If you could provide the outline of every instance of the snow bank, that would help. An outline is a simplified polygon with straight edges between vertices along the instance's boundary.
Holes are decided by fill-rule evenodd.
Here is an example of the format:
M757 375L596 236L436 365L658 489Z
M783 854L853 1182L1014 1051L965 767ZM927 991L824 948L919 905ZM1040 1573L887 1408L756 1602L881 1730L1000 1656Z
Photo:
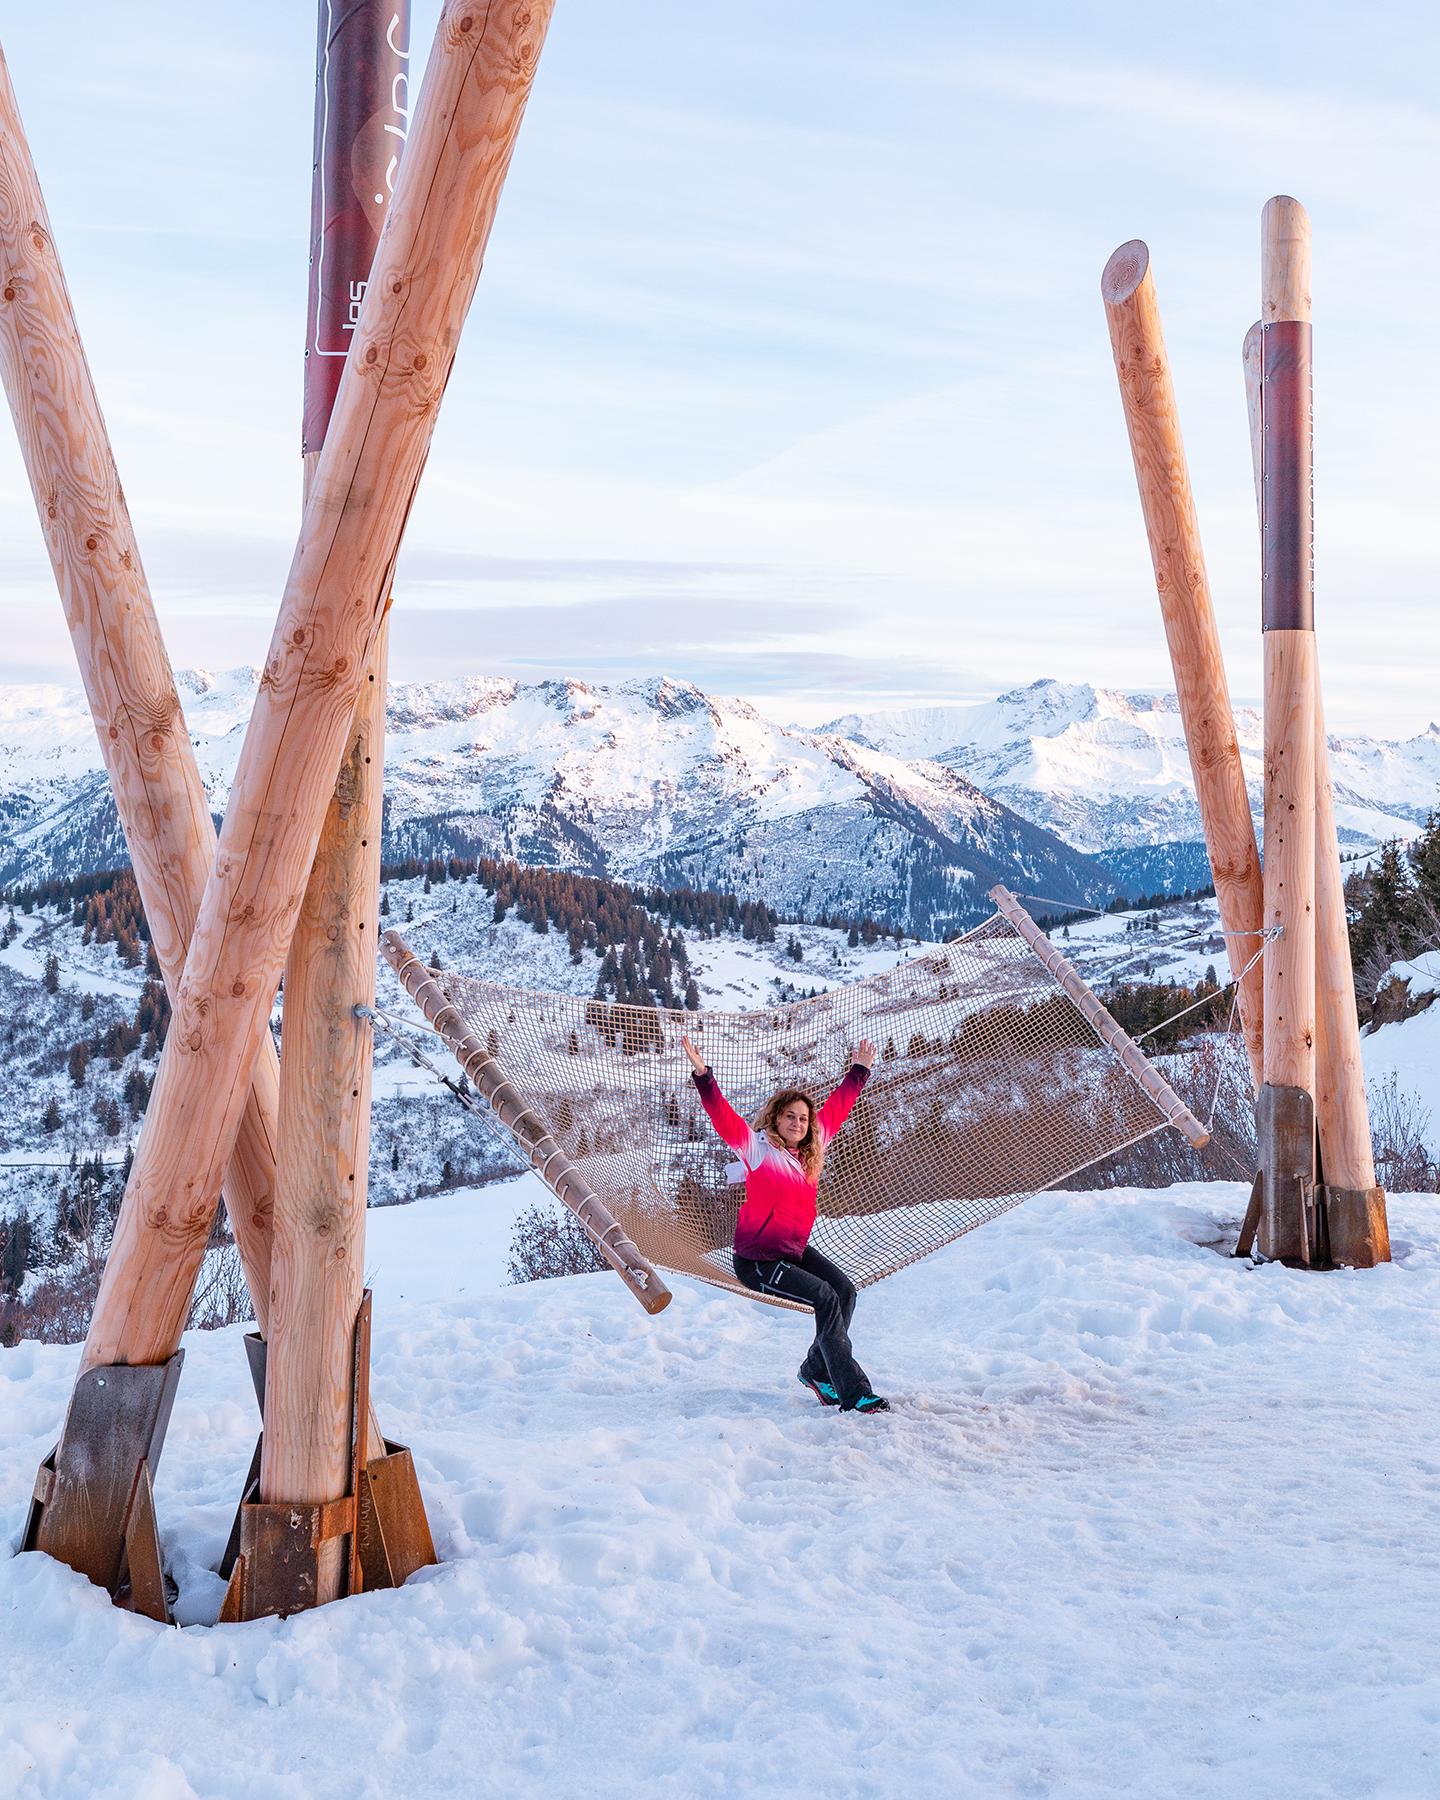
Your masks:
M1371 1088L1393 1075L1400 1090L1416 1095L1435 1120L1440 1120L1440 1004L1434 1004L1412 1018L1385 1025L1361 1038L1361 1048L1365 1075Z
M458 1195L371 1218L378 1301L374 1386L387 1427L414 1447L444 1563L399 1592L370 1595L291 1621L215 1629L218 1558L256 1427L237 1331L193 1338L158 1488L162 1527L181 1587L182 1632L121 1615L78 1577L37 1555L0 1560L0 1790L38 1796L542 1795L1063 1796L1070 1800L1434 1795L1440 1770L1436 1317L1440 1310L1440 1202L1417 1197L1393 1202L1394 1266L1324 1277L1230 1262L1204 1246L1239 1216L1242 1188L1045 1196L861 1296L856 1347L897 1412L867 1421L823 1411L793 1381L805 1331L801 1319L682 1283L669 1311L650 1321L607 1274L482 1294L500 1229L461 1238ZM69 1391L78 1352L25 1345L0 1355L0 1524L12 1540Z

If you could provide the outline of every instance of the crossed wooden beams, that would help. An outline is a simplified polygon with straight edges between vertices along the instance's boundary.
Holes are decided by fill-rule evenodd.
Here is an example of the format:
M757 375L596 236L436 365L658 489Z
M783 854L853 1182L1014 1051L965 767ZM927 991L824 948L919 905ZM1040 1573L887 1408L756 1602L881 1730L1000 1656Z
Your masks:
M446 0L323 444L310 475L303 523L218 844L7 72L0 61L0 366L173 1014L61 1440L39 1480L28 1540L117 1592L135 1559L179 1364L181 1334L222 1188L273 1367L267 1372L260 1501L315 1506L316 1599L345 1585L334 1503L359 1500L356 1470L385 1450L354 1367L362 1266L369 1044L351 1009L372 995L378 902L378 749L383 723L383 628L396 559L550 19L552 0ZM304 1042L283 1095L268 1019L286 959L304 1000L287 993L287 1043ZM336 955L330 932L354 928L355 946ZM329 1491L278 1491L302 1477Z

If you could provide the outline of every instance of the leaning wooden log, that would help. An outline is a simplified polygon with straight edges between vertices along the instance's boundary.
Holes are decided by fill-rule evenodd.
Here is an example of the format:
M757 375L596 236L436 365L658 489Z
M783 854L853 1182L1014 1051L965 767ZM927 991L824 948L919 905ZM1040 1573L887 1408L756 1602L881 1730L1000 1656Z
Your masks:
M115 464L4 59L0 53L0 250L4 263L3 303L0 307L0 369L154 947L172 1002L176 996L197 912L215 853L215 832ZM266 1042L255 1060L238 1134L224 1174L225 1199L262 1333L267 1323L278 1074L274 1046ZM213 1212L214 1192L202 1204Z
M85 1348L84 1363L162 1361L178 1339L208 1226L207 1200L234 1139L251 1065L261 1044L386 600L398 549L471 298L550 12L548 0L501 0L483 10L468 4L446 4L310 499L192 943L172 1022Z
M382 936L382 951L403 986L458 1061L464 1073L558 1199L579 1219L596 1248L648 1313L659 1313L673 1298L668 1287L550 1134L544 1120L528 1105L488 1048L470 1031L429 968L424 965L398 932L390 930Z
M1267 1172L1258 1242L1263 1256L1308 1263L1317 1255L1313 1206L1314 1155L1303 1143L1305 1109L1314 1107L1316 1013L1316 668L1313 611L1313 513L1311 475L1311 346L1308 220L1298 202L1281 195L1267 203L1262 220L1262 335L1260 349L1262 624L1264 635L1264 886L1266 923L1283 928L1265 957L1265 1087L1276 1091L1261 1111L1261 1163Z
M1256 839L1147 247L1139 239L1120 246L1105 265L1101 287L1192 774L1232 972L1239 977L1261 942L1263 891ZM1258 964L1240 979L1240 1017L1253 1079L1258 1087L1263 1065L1263 975Z
M286 962L280 1072L280 1116L274 1208L271 1322L259 1487L261 1503L330 1502L345 1496L351 1475L354 1323L362 1297L369 1156L373 1035L354 1012L374 1000L378 933L388 624L382 624L370 659ZM313 484L353 323L351 295L365 292L402 144L410 18L405 0L357 0L337 14L330 0L319 0L311 244L302 437L306 498ZM345 1586L340 1544L327 1541L316 1554L315 1604L337 1598ZM384 1438L371 1416L363 1460L384 1455Z
M1180 1131L1193 1148L1202 1148L1210 1141L1210 1131L1194 1114L1084 981L1073 965L1032 920L1017 897L1002 885L995 885L987 896L1062 988L1103 1043L1113 1051L1131 1077L1174 1128Z

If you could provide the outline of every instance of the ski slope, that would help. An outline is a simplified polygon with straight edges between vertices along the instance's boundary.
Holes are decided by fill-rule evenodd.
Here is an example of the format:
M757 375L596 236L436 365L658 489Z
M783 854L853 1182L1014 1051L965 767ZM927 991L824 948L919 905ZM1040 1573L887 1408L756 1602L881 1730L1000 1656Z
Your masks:
M1207 1246L1237 1220L1245 1193L1232 1185L1042 1197L860 1297L856 1347L896 1413L864 1420L823 1411L795 1383L803 1321L683 1283L666 1313L650 1321L607 1273L496 1291L511 1215L539 1190L525 1181L370 1214L369 1265L376 1288L375 1390L387 1430L413 1445L443 1562L398 1592L371 1594L294 1620L215 1629L218 1559L256 1425L238 1330L193 1336L157 1490L163 1532L180 1586L181 1632L124 1615L70 1571L36 1555L0 1559L0 1791L7 1795L312 1800L328 1796L1024 1796L1031 1800L1410 1799L1440 1793L1440 1357L1440 1200L1393 1199L1394 1266L1322 1276L1234 1263ZM26 1345L0 1353L0 1527L11 1544L70 1391L78 1350Z

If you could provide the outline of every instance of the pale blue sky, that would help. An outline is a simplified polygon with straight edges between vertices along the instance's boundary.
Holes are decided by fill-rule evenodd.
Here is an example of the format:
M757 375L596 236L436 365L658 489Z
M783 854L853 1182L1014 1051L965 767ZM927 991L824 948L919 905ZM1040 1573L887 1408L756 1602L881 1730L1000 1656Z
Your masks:
M1258 307L1258 212L1276 190L1303 198L1315 222L1318 615L1332 724L1407 734L1437 715L1436 399L1436 29L1422 6L1036 6L630 3L560 0L398 577L392 668L400 678L463 671L610 678L664 670L794 717L986 694L1045 675L1137 688L1167 684L1168 671L1097 287L1108 252L1131 235L1150 242L1235 694L1258 692L1257 558L1239 348ZM4 10L5 47L175 661L219 666L262 659L296 526L314 20L309 0L230 7L50 2ZM12 675L70 676L72 665L17 454L0 433L0 592ZM438 7L416 0L416 50L427 47Z

